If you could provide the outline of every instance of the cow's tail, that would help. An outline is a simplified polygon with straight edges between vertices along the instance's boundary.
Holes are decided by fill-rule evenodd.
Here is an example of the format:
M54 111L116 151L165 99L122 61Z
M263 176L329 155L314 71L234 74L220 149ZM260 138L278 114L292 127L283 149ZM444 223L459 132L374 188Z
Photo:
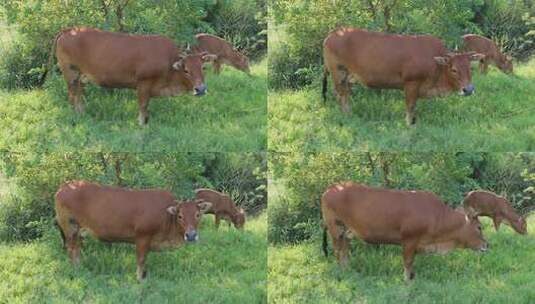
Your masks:
M59 224L56 218L54 221L54 225L57 227L60 232L61 237L63 246L63 248L66 248L66 241L65 234L62 228Z
M323 236L322 249L325 256L326 258L328 255L328 242L327 231L327 227L324 223L323 225Z
M323 77L322 88L322 92L323 102L325 105L326 101L327 95L327 90L328 78L327 78L329 73L327 67L324 67Z
M54 54L56 49L57 41L62 34L69 29L66 29L61 31L57 34L53 40L51 48L49 55L47 64L43 73L41 76L39 81L40 85L44 84L46 77L48 73L52 68L52 63Z

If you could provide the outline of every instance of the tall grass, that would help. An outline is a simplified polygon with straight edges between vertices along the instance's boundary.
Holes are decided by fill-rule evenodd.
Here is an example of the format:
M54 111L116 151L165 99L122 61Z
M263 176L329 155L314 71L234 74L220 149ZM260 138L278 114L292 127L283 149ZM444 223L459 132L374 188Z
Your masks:
M266 234L267 216L263 214L246 223L245 230L241 231L222 225L219 231L215 231L212 216L204 216L200 231L200 239L197 244L187 245L173 250L149 253L147 260L148 278L142 283L138 283L135 274L136 269L135 246L124 244L114 244L110 246L89 238L85 239L82 248L81 266L77 269L73 268L61 246L59 235L56 230L49 231L43 239L30 243L8 243L0 244L0 276L0 302L6 303L261 303L266 301L266 267L267 253Z
M266 145L267 87L266 59L252 66L252 77L226 66L219 77L208 71L206 77L209 94L200 98L188 95L168 98L152 98L149 107L150 117L148 126L141 127L137 124L138 106L137 98L133 90L108 90L92 85L88 86L84 95L85 113L77 115L68 101L66 85L62 78L58 75L51 78L45 88L28 91L0 91L0 149L23 151L27 149L35 149L59 151L128 151L132 152L159 151L217 152L224 151L255 151L264 150Z
M463 97L454 94L444 98L436 98L429 100L420 100L417 105L417 124L409 128L405 123L405 105L403 92L390 90L371 90L355 84L351 97L352 112L348 115L343 114L333 94L332 82L329 78L329 91L327 103L323 105L319 83L298 91L289 90L270 92L268 100L269 114L268 149L272 151L345 151L349 150L398 151L412 150L417 151L440 151L449 150L472 151L527 151L535 149L535 67L535 60L515 66L516 77L506 75L494 69L486 76L474 71L473 82L476 88L475 96Z
M298 245L270 246L268 250L268 303L511 303L533 303L535 299L535 255L533 251L535 247L535 216L531 216L528 221L529 236L520 236L507 226L503 226L495 233L489 220L484 219L484 233L490 244L490 251L483 255L469 250L457 250L445 256L431 255L417 255L414 262L415 280L408 284L404 282L401 246L372 246L360 241L353 241L350 263L347 269L342 269L336 262L331 249L329 258L325 258L320 250L321 245L319 240L302 243Z

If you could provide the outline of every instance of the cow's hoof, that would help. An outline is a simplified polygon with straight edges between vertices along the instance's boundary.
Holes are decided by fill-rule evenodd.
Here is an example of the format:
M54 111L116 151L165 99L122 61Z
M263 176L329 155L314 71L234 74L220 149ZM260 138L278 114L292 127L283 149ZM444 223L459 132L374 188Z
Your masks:
M414 117L408 117L407 115L406 120L406 122L408 126L414 126L416 123L416 118Z
M147 273L146 270L142 270L144 271L138 271L137 274L137 279L139 282L143 282L146 277Z
M411 271L410 273L406 272L405 273L405 281L407 282L411 282L415 277L415 273Z
M140 126L144 126L147 125L148 121L148 116L141 116L141 114L138 118L138 122Z

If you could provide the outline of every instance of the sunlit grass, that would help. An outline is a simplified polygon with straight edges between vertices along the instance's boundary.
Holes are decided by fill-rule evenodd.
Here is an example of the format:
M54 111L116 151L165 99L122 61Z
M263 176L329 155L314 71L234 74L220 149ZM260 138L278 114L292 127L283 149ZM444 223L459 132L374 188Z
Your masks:
M173 250L149 254L147 262L148 278L142 283L138 283L135 274L136 269L135 246L123 244L106 245L90 238L83 241L81 265L79 269L73 268L61 246L59 235L56 230L51 230L43 239L26 244L0 244L0 276L0 302L5 303L181 303L264 303L266 298L266 233L267 217L263 214L258 217L250 220L242 231L222 225L217 232L214 227L212 216L205 216L200 231L200 240L197 244L189 245Z
M535 77L535 59L514 68L517 77L508 76L494 69L485 77L474 71L473 82L476 87L475 95L468 97L461 97L454 94L447 97L428 100L420 100L417 105L417 124L412 127L407 127L404 120L405 110L404 96L402 91L389 90L372 90L355 85L351 97L352 112L348 115L342 113L333 93L332 81L329 80L329 91L327 103L323 105L319 84L297 91L271 91L268 99L269 111L268 149L272 151L343 151L348 150L397 151L403 150L428 151L458 150L465 151L527 151L535 149Z
M445 256L431 255L416 255L414 267L416 278L411 284L404 283L401 248L397 246L387 246L375 247L359 241L352 241L352 254L349 268L341 269L337 264L330 248L330 256L326 259L320 249L321 245L319 239L297 245L279 246L270 246L268 250L268 303L463 303L532 303L535 298L535 238L535 215L528 219L529 236L520 236L507 226L502 226L499 232L495 233L488 220L484 220L484 232L490 243L490 251L483 255L469 250L457 250Z
M150 118L148 126L141 127L137 124L138 106L137 98L133 90L108 90L92 85L88 86L84 95L85 112L81 115L75 113L68 101L66 85L60 75L53 76L48 81L45 89L37 89L29 91L0 91L0 149L23 151L29 149L43 149L59 151L73 151L81 149L88 151L186 151L190 152L251 151L264 150L266 145L267 108L266 104L267 92L267 59L252 65L252 77L226 66L218 77L208 69L206 77L209 94L200 98L188 95L168 98L152 98L149 106Z

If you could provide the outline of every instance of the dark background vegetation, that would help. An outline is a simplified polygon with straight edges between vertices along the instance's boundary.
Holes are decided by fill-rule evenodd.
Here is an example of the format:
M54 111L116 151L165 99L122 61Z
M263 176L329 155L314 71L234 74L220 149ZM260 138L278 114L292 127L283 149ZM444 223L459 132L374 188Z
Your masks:
M209 33L217 35L229 41L244 53L253 59L259 58L267 52L267 36L266 5L265 0L198 0L192 1L160 0L156 1L142 0L94 0L74 1L52 0L5 0L0 3L0 17L17 33L11 44L0 47L2 54L0 58L0 87L11 89L16 88L31 88L41 84L40 77L44 70L54 37L61 29L76 26L96 27L105 30L144 34L161 34L173 39L178 45L185 45L193 42L195 33Z
M133 188L158 188L170 191L179 199L193 198L195 188L205 187L219 190L227 193L233 198L237 205L243 207L249 216L257 214L267 206L266 181L266 156L262 153L78 153L0 153L0 237L0 241L11 241L30 240L40 237L45 230L51 229L54 215L54 194L62 183L76 179L83 179L109 185Z
M429 153L401 153L312 153L308 154L288 153L270 154L270 179L276 182L270 188L268 239L272 243L299 242L317 235L320 231L320 197L328 186L338 181L353 181L373 186L388 188L414 190L414 189L432 191L450 206L455 207L460 205L466 192L478 189L489 190L506 197L517 210L524 215L535 207L535 153L467 153L463 152Z
M311 83L321 75L322 67L322 42L329 32L339 26L348 26L364 28L375 31L409 34L432 34L442 39L450 49L461 46L461 35L473 33L489 37L498 43L506 53L518 60L525 60L535 53L535 2L531 0L360 0L322 0L312 1L270 0L270 26L279 27L286 37L278 42L281 44L271 50L269 66L270 72L269 84L271 88L297 88Z

